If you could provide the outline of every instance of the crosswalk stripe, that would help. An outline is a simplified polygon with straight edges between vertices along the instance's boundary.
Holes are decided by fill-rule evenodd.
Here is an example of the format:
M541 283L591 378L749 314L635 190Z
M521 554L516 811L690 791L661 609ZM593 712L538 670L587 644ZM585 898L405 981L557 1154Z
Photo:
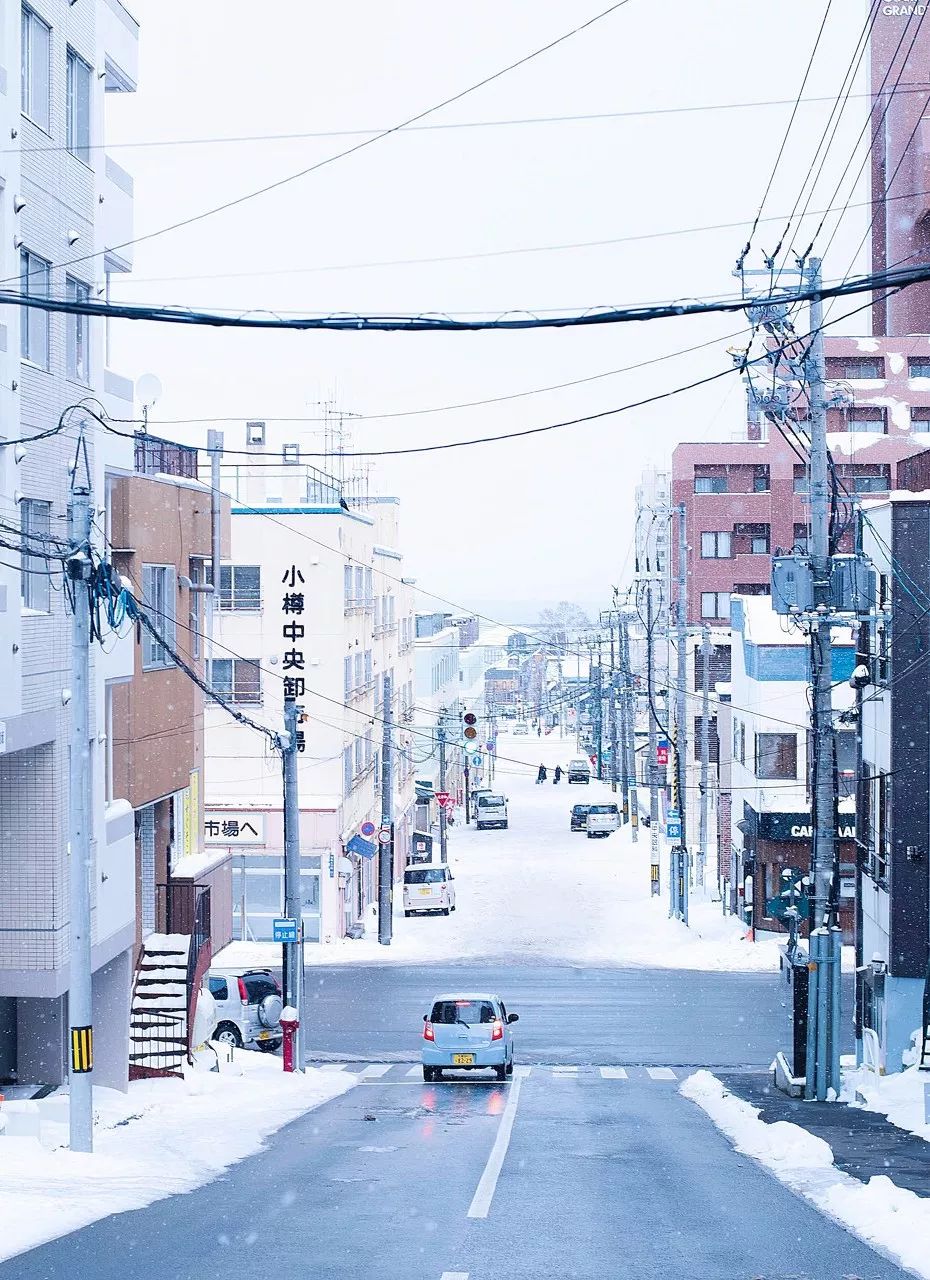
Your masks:
M552 1067L553 1074L566 1075L579 1073L577 1065L557 1065Z
M422 1076L422 1067L418 1065L409 1069L405 1074L407 1078L412 1078Z
M364 1067L362 1071L359 1073L361 1077L368 1078L374 1078L386 1075L392 1068L393 1064L370 1064Z
M330 1071L345 1071L349 1067L347 1063L323 1062L319 1064L319 1070Z
M645 1070L652 1080L677 1080L676 1074L672 1069L665 1067L649 1067Z
M599 1070L601 1077L607 1079L628 1079L628 1073L623 1067L600 1067Z

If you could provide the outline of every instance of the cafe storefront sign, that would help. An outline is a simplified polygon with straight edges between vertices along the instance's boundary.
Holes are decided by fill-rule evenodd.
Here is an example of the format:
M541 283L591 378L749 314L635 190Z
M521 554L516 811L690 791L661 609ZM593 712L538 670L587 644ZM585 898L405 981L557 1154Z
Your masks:
M763 812L758 815L757 837L761 839L776 841L810 841L813 836L812 819L810 813L785 813ZM842 815L835 834L839 840L854 840L856 836L855 823Z

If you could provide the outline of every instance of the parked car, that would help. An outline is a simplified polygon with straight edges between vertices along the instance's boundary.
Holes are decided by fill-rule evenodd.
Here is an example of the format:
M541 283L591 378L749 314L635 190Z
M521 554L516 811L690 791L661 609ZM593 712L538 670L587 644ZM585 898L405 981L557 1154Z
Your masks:
M454 993L435 997L429 1013L423 1015L422 1063L424 1080L430 1082L441 1079L444 1068L467 1071L492 1068L501 1082L512 1074L514 1062L514 1039L510 1028L518 1019L518 1015L507 1011L501 998L493 995Z
M585 804L577 804L572 807L570 822L570 830L573 832L586 830L588 814L592 806Z
M493 828L508 829L508 817L507 800L505 796L491 793L479 796L477 809L476 826L478 830Z
M403 900L405 918L420 913L440 912L447 917L456 907L454 878L449 867L444 865L408 866L404 871Z
M478 805L480 797L494 794L491 788L485 788L483 787L471 790L470 797L472 808L472 817L477 819L478 809Z
M620 816L618 806L614 803L594 804L589 807L586 827L588 838L605 837L620 827Z
M212 1039L237 1047L256 1046L266 1052L273 1052L281 1046L283 1036L280 1021L283 1004L279 982L269 969L228 969L210 968L208 975L208 987L216 1005L217 1026Z
M529 727L527 723L523 721L516 722L512 729L512 733L516 736L529 736Z
M569 784L574 783L580 783L589 784L591 776L591 769L589 760L583 757L579 757L570 760L567 771L567 780Z

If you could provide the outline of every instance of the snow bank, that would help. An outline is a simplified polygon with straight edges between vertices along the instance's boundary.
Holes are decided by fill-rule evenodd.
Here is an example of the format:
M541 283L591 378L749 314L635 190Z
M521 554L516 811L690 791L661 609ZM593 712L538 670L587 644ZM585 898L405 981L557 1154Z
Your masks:
M737 1150L759 1161L773 1172L777 1178L855 1234L930 1280L930 1254L925 1243L930 1237L930 1201L897 1186L886 1176L876 1176L865 1184L834 1168L830 1145L799 1126L788 1122L764 1123L757 1108L728 1092L719 1080L707 1071L698 1071L679 1086L683 1095L698 1104L731 1140Z
M925 1091L930 1090L930 1074L913 1065L903 1071L881 1076L863 1067L844 1070L841 1099L852 1105L886 1116L891 1123L930 1142L930 1126L927 1122Z
M62 1146L50 1151L35 1138L0 1136L0 1259L5 1259L115 1213L141 1208L170 1195L193 1190L260 1149L265 1138L286 1123L353 1086L354 1077L327 1070L308 1070L305 1075L283 1073L280 1058L242 1051L235 1056L234 1071L196 1070L186 1078L132 1082L127 1093L103 1088L94 1088L94 1154L73 1153ZM67 1100L63 1093L48 1100L59 1123L43 1124L43 1141L67 1141Z

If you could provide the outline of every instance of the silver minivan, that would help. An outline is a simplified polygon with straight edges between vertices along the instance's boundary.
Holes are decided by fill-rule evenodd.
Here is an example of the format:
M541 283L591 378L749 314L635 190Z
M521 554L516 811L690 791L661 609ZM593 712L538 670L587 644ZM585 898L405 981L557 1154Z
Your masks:
M618 830L620 825L620 816L618 806L614 803L606 803L604 804L593 804L588 807L586 830L589 838L596 838L608 835L612 832Z
M434 865L408 866L404 871L403 900L405 918L419 913L438 912L447 916L456 909L454 877L447 864Z

